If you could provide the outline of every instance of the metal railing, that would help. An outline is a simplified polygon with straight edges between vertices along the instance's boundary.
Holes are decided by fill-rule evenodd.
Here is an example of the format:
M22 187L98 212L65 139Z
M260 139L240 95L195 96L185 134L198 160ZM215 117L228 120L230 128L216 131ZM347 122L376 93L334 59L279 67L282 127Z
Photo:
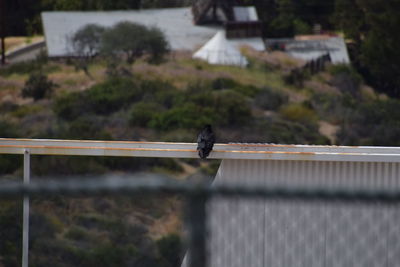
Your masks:
M0 187L0 198L24 196L23 225L23 242L22 267L28 267L29 221L29 197L33 195L45 195L58 194L84 196L103 194L171 193L185 195L188 205L187 212L189 234L187 266L192 267L201 267L210 266L210 254L207 248L210 241L207 228L210 224L208 214L210 210L207 205L215 199L220 198L237 201L237 199L257 199L263 201L291 201L295 206L300 206L299 202L320 203L318 202L353 204L351 203L378 204L397 207L400 202L400 191L382 190L345 190L297 188L275 187L264 187L245 185L231 185L225 184L211 185L168 180L136 179L75 180L49 181L30 181L30 155L67 155L157 157L190 158L197 158L196 144L173 143L81 141L61 140L36 140L0 139L0 154L24 154L24 183L3 183ZM209 157L223 159L253 159L339 161L400 162L400 148L345 147L297 146L258 144L249 145L243 144L216 144L215 149ZM318 227L327 226L330 215L325 217ZM281 214L270 212L275 215L283 216L281 220L285 221L289 219ZM323 266L343 266L345 265L325 264ZM229 264L221 265L211 264L213 266L229 266ZM259 211L265 212L265 204ZM305 260L304 266L322 266L320 265L307 265ZM283 266L276 263L269 266ZM227 213L225 219L232 215ZM273 252L267 252L276 257Z

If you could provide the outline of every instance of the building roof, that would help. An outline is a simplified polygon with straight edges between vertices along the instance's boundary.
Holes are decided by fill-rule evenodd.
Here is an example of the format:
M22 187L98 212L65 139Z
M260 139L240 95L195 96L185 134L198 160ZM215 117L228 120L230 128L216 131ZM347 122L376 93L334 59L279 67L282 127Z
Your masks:
M274 43L279 43L284 44L285 48L285 52L293 57L308 61L316 59L326 54L329 54L331 59L332 63L337 64L343 63L348 64L350 63L350 59L344 39L340 37L322 36L318 36L314 38L310 37L306 39L302 38L290 39L266 39L267 46Z
M234 17L235 17L235 21L241 22L254 21L259 21L258 17L257 12L254 6L245 7L237 6L238 7L233 7Z

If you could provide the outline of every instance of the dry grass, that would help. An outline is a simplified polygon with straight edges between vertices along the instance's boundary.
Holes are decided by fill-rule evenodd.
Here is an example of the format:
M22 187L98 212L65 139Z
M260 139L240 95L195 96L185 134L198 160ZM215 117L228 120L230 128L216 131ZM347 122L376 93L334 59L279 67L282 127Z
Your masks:
M36 36L32 37L7 37L5 40L6 53L7 52L17 48L18 47L29 44L35 42L39 41L44 40L44 37L42 36Z

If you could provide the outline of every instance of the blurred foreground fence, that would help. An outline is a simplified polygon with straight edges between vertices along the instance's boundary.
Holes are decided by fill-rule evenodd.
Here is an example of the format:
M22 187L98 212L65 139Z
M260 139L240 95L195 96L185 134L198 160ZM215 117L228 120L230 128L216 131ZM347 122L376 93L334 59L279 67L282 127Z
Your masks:
M27 196L42 196L60 194L73 196L112 195L156 194L161 193L182 194L187 200L186 219L188 230L188 253L182 265L192 267L219 266L398 266L400 262L400 227L398 223L400 218L400 192L388 190L332 190L316 189L310 190L305 188L293 189L281 187L262 188L254 186L214 185L203 183L192 183L168 179L136 178L115 178L109 179L40 180L29 183L2 183L0 187L0 199ZM217 225L221 216L228 219L225 225ZM243 216L237 215L238 211L248 213ZM259 216L261 212L266 213L266 218ZM256 246L248 245L256 240ZM262 217L263 223L257 222ZM247 208L241 209L241 205Z
M23 222L23 240L22 267L28 267L29 221L29 196L34 195L42 196L56 194L76 196L85 196L111 194L117 196L123 194L129 195L167 193L184 195L187 203L186 218L188 233L188 252L182 263L182 267L286 267L290 266L303 267L363 267L400 266L400 147L355 147L255 144L216 144L209 158L223 159L213 184L194 183L165 179L89 179L72 180L30 181L30 157L36 155L148 157L197 158L196 144L189 143L139 142L5 139L0 138L0 154L24 154L24 183L0 183L0 198L24 197Z

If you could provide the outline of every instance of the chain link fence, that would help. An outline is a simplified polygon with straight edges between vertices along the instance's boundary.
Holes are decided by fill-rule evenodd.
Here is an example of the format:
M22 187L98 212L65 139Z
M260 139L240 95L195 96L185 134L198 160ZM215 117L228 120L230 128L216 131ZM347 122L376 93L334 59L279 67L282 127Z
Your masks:
M193 183L162 179L121 179L103 179L34 181L29 184L15 183L2 183L0 187L0 198L5 199L29 195L42 197L60 194L69 196L157 194L161 193L180 194L186 199L187 253L183 260L182 267L216 267L269 266L274 267L285 266L325 266L329 267L360 266L400 266L400 228L399 224L400 214L400 192L387 190L375 191L337 190L322 190L301 188L234 186L220 184L212 186L201 183Z

